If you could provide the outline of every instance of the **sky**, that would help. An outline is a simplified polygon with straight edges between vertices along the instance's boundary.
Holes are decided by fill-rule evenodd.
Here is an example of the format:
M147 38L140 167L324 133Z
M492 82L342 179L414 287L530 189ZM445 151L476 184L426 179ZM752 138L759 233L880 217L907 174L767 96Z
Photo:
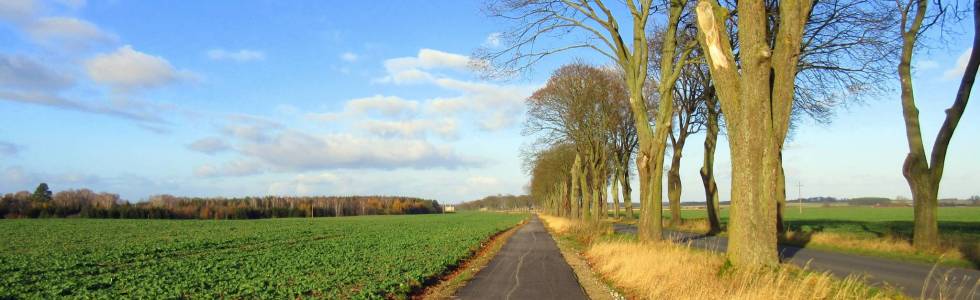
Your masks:
M611 63L594 53L572 52L547 58L517 78L488 81L470 67L475 49L503 47L498 33L509 28L506 22L485 16L478 1L258 1L0 0L0 192L31 190L40 182L46 182L55 190L82 188L118 193L134 202L159 194L189 196L304 195L396 195L422 197L452 204L493 194L521 194L530 177L523 171L520 150L534 138L521 135L525 99L561 64L578 60L602 66ZM900 169L907 150L897 92L838 108L831 125L804 121L787 144L785 164L789 196L910 196ZM917 55L914 78L925 138L929 145L942 121L944 109L952 102L972 36L968 33L950 37L948 45ZM950 147L940 197L978 196L980 112L972 104L966 111ZM703 134L690 138L682 160L683 201L704 201L699 176ZM727 144L720 142L716 164L722 200L727 200L730 173Z

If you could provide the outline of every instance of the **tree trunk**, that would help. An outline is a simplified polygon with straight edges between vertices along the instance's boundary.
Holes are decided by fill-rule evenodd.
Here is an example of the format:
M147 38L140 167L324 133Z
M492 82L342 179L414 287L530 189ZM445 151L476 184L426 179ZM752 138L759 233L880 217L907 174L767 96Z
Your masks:
M580 200L580 196L579 181L581 166L581 156L576 153L576 157L571 170L570 169L571 181L570 195L571 211L571 218L579 218L580 214Z
M737 3L737 19L740 61L736 64L725 27L729 12L714 0L701 0L696 9L700 43L707 54L708 65L724 112L728 121L729 141L732 164L732 202L729 220L729 241L727 257L736 266L772 266L778 263L776 248L776 217L777 171L781 166L779 156L792 105L792 97L803 29L812 6L811 0L785 1L779 3L779 26L774 45L770 47L768 37L768 14L763 0L742 0Z
M620 217L620 210L621 212L619 193L619 167L615 168L610 189L610 193L612 194L613 206L613 217L617 219Z
M621 176L620 182L625 210L625 218L629 220L633 219L634 215L632 200L632 191L631 186L629 180L629 165L627 161L621 169L621 173L615 176Z
M581 218L584 220L592 220L592 202L593 202L591 190L591 186L589 183L591 174L590 169L586 163L580 168L582 173L583 172L579 178L580 182L579 185L581 190L582 196L582 209L581 207L582 214Z
M682 191L682 185L679 172L683 147L686 136L683 129L681 129L680 137L675 141L672 147L672 161L670 169L668 173L668 197L671 214L670 225L672 227L681 225L683 222L681 215L681 210L680 199Z
M713 170L715 150L719 131L718 118L718 114L715 101L709 93L709 99L706 99L707 109L707 131L704 144L704 159L700 174L703 182L705 193L706 208L709 225L709 234L716 234L720 232L721 228L719 214L720 213L717 189L717 185L714 179Z
M938 205L938 191L944 168L946 152L952 136L968 102L980 63L980 36L975 35L980 28L980 1L974 0L974 32L973 47L960 84L954 103L946 112L946 117L932 147L931 164L926 159L918 116L918 110L915 104L911 73L911 61L914 48L928 4L928 0L916 0L916 14L909 29L905 31L908 15L902 15L903 45L901 59L898 69L901 86L901 96L905 126L908 142L909 152L903 165L903 172L912 192L914 204L914 217L913 244L916 249L929 251L939 248L939 236L937 215Z
M785 177L784 169L782 166L782 160L780 159L778 166L778 170L776 173L776 201L777 209L776 214L777 218L776 219L777 233L782 234L786 232L785 222L786 200ZM779 156L782 156L780 150Z

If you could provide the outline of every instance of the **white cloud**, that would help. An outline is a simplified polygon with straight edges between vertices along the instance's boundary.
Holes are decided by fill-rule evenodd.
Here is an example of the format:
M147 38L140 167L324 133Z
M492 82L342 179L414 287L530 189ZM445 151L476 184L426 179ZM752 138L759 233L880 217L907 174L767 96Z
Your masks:
M409 168L421 169L442 168L448 169L478 165L478 160L457 154L453 148L447 145L436 145L420 138L381 137L349 133L309 133L285 127L280 124L259 117L239 115L228 119L228 124L223 125L222 130L235 153L252 160L262 162L268 166L270 170L280 172L345 168L354 169L386 169ZM445 129L435 130L436 134L449 134Z
M383 137L414 138L423 137L431 132L445 139L454 139L458 137L457 126L455 119L445 118L438 121L414 119L416 120L396 121L366 120L361 122L358 126L375 135Z
M266 57L264 53L260 51L247 49L242 49L235 51L230 51L222 49L211 49L206 52L209 59L217 61L228 60L238 62L260 61L265 59Z
M351 52L346 52L342 54L341 53L340 58L343 60L349 62L356 62L359 58L360 57L356 54Z
M967 65L969 60L972 47L965 50L958 58L954 66L943 73L943 79L948 80L956 80L960 79L965 71Z
M330 193L324 188L330 188L340 183L341 178L331 173L324 172L315 174L300 174L287 181L281 181L272 183L268 189L270 194L277 195L297 195L324 194Z
M246 160L233 160L217 166L211 164L207 164L200 166L194 170L194 175L201 177L237 177L257 174L262 172L262 165L258 162Z
M241 141L239 149L243 155L257 158L273 166L286 170L307 170L340 168L363 169L426 168L452 168L472 166L478 164L474 159L460 156L450 146L438 146L420 139L390 139L366 137L347 134L336 134L314 135L291 130L285 130L274 134L272 138L266 141Z
M472 81L457 79L450 76L432 73L428 71L443 69L463 71L471 75L471 67L481 62L472 60L469 56L422 48L415 57L404 57L389 59L384 62L386 75L375 79L374 82L401 84L431 84L446 90L457 92L456 96L434 98L424 102L424 111L443 117L455 117L459 114L468 114L470 119L474 119L479 127L486 130L496 130L509 127L522 117L524 101L539 85L504 85L481 81ZM499 34L490 36L500 38Z
M362 114L376 112L389 117L394 117L414 113L418 107L418 102L414 101L406 100L396 96L390 96L376 95L370 97L354 99L347 102L345 106L345 110L353 113Z
M25 29L29 36L35 41L39 43L48 45L57 44L62 44L67 45L73 48L84 47L99 43L110 42L116 40L115 36L104 32L95 25L87 21L75 18L67 17L43 17L27 25Z
M125 91L140 88L151 88L168 84L188 75L175 69L168 61L161 57L148 54L134 50L131 46L127 45L119 48L114 52L95 56L85 62L85 68L90 78L99 83L106 84L116 89Z
M390 118L406 118L415 114L418 110L419 103L416 101L408 100L395 96L386 96L378 94L373 96L348 100L345 104L343 111L338 112L312 113L307 114L307 118L314 120L325 122L335 122L347 118L358 118L373 115Z
M219 138L215 137L210 137L197 140L188 145L187 147L192 150L207 154L214 154L225 151L229 150L230 146L223 140Z
M387 75L383 77L374 79L375 82L386 83L404 84L419 83L433 80L437 77L425 71L426 70L447 69L459 71L467 71L473 62L470 57L463 55L451 53L430 49L421 49L415 57L402 57L385 60L384 65Z
M493 32L495 33L490 33L486 38L483 44L484 47L495 48L497 48L501 46L502 33L498 32Z

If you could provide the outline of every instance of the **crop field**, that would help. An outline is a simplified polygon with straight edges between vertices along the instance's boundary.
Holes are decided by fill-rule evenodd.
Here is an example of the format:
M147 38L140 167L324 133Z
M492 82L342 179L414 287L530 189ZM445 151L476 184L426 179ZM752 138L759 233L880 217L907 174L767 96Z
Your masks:
M280 219L225 221L201 220L124 220L66 219L0 220L0 298L51 298L64 296L86 298L267 298L321 297L330 298L384 298L404 295L467 257L492 235L520 222L525 215L482 213L461 213L442 215L380 216L304 219Z

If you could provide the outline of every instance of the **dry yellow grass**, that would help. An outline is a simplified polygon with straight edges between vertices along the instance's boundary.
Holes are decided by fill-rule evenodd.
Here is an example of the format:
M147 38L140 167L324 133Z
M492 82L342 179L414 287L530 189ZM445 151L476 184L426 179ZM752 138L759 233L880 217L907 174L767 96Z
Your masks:
M598 273L635 297L646 299L886 299L890 297L872 292L855 277L840 281L825 273L802 272L786 265L774 270L742 270L723 272L724 258L716 254L692 250L686 246L669 243L642 243L626 241L603 241L592 245L586 253Z
M576 221L566 218L551 216L543 214L539 214L539 218L543 221L546 226L551 229L554 233L559 235L564 234L568 232L574 228L572 227L578 226L578 221Z
M776 269L754 270L731 270L723 272L725 261L722 255L692 249L687 246L667 242L655 243L590 238L585 255L595 272L632 298L647 299L889 299L900 295L878 293L870 289L857 278L838 279L826 273L804 272L792 266L784 265ZM584 223L571 219L542 215L541 219L556 234L580 234L590 227ZM697 229L698 222L688 222L686 226Z
M890 253L915 254L919 252L906 240L898 238L888 238L890 237L872 239L859 237L844 233L824 232L808 233L804 233L793 231L788 231L782 241L794 244L820 245L834 248L859 250ZM946 243L935 254L947 259L963 260L966 256L954 245Z

